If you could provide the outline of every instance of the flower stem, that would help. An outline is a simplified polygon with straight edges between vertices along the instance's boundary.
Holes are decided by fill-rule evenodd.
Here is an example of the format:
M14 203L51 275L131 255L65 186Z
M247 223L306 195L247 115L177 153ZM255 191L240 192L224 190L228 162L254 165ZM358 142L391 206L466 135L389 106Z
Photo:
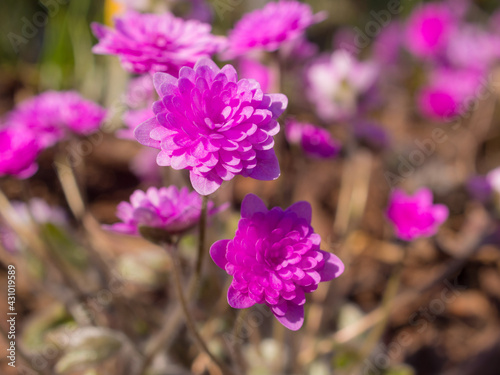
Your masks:
M241 332L245 320L248 313L249 309L242 309L238 312L233 329L233 336L235 339L233 349L231 352L233 356L233 360L237 366L239 374L246 374L247 369L247 365L242 355L241 348L241 341L240 343Z
M205 240L206 234L207 218L208 196L202 196L202 204L200 216L199 232L198 249L196 264L195 269L194 287L196 288L200 280L202 271L203 263L205 256Z
M403 254L400 260L396 265L389 279L381 301L381 306L383 313L383 318L375 325L362 346L361 351L363 357L368 357L373 350L375 346L380 339L386 328L392 308L394 304L394 300L400 285L402 270L403 272L406 257L409 250L406 245L403 249Z
M177 291L186 322L187 327L193 336L197 344L202 351L208 355L208 356L224 375L233 375L233 372L225 365L221 362L212 354L204 340L198 332L195 323L188 306L183 289L183 283L181 275L181 263L176 249L175 248L168 252L171 256L173 261L173 270L175 287Z

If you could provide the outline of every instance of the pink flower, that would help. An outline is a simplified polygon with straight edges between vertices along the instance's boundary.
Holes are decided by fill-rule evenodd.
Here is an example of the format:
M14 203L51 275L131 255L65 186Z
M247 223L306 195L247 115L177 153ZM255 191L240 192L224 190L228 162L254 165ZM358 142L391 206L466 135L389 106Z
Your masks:
M286 122L285 131L286 137L289 143L294 144L299 144L307 155L316 158L331 158L337 156L340 151L341 147L340 143L332 137L328 131L308 123L301 123L294 120L290 120Z
M306 29L313 24L321 21L326 18L324 13L313 14L310 5L295 1L282 1L268 3L264 8L256 10L243 16L243 17L229 33L228 40L228 49L224 55L224 59L231 59L248 53L252 51L276 51L285 43L299 38L304 35Z
M390 196L389 203L386 214L388 219L392 222L396 232L396 236L401 239L407 241L411 241L421 237L428 237L434 235L437 231L440 225L448 218L449 212L446 206L439 204L433 205L433 196L431 191L425 187L416 192L413 196L408 196L400 189L395 189Z
M310 101L315 105L319 116L326 121L344 121L352 118L358 114L362 100L365 99L370 90L374 87L377 79L378 69L375 64L368 62L360 62L348 52L344 51L337 51L332 54L330 58L321 58L314 62L306 71L306 77L308 85L307 93Z
M434 3L428 3L414 10L407 22L405 36L407 49L416 56L422 58L431 58L436 57L445 49L455 30L456 26L456 17L450 9L450 8L442 4Z
M154 77L155 86L161 99L154 104L153 109L156 116L142 124L135 130L135 136L141 144L161 150L157 159L158 165L189 170L191 182L195 190L202 195L211 194L219 188L223 181L231 180L237 174L261 180L275 180L280 174L279 164L273 148L274 144L273 136L279 132L278 118L287 106L287 98L281 94L264 94L256 81L243 79L238 81L237 73L230 64L220 69L211 60L201 59L194 68L185 67L180 70L178 79L168 74L158 72Z
M239 309L251 307L255 304L265 304L270 307L276 318L286 327L292 330L301 329L304 319L305 294L316 290L320 282L331 280L343 274L344 266L341 260L333 254L320 249L321 237L311 228L311 205L307 202L297 202L284 211L279 206L268 210L263 202L255 195L249 194L244 198L241 208L241 218L234 238L217 241L210 249L210 254L216 265L226 271L233 279L228 291L228 302L231 307Z
M30 177L37 171L38 167L35 161L41 151L32 133L28 131L10 127L8 128L0 129L0 177L7 175L22 179Z
M116 30L97 23L92 24L93 31L100 42L92 49L95 54L109 54L119 56L122 66L127 70L134 73L159 72L165 72L177 76L180 68L184 66L193 66L202 57L208 57L220 51L225 44L226 38L212 35L210 25L194 20L185 20L174 17L171 13L157 14L142 14L129 10L123 16L116 18Z
M112 225L108 225L102 226L106 229L125 234L132 235L139 235L139 230L142 226L160 229L171 234L180 234L196 226L200 219L202 204L202 198L196 192L190 192L186 187L179 189L173 186L159 188L151 187L145 192L137 189L130 197L130 202L121 202L117 208L117 217L123 221ZM228 206L226 205L215 209L213 202L208 202L208 214L213 215Z
M477 99L478 92L477 91L481 83L482 74L474 70L463 70L439 69L432 72L428 79L429 83L420 89L417 95L417 102L418 108L422 115L434 120L441 121L447 121L456 116L460 116L467 112L468 106L474 103Z
M7 123L33 133L42 148L49 147L62 140L70 133L81 135L88 135L98 130L106 115L106 111L101 107L94 103L83 98L76 92L70 91L64 92L48 91L27 100L21 103L11 112L7 118Z

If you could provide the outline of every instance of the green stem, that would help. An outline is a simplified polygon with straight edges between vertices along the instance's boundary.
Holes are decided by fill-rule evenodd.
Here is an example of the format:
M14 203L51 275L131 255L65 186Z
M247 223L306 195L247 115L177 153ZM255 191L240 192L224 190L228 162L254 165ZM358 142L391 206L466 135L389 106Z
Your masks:
M380 339L386 328L393 305L396 294L400 285L401 275L404 268L404 263L409 249L405 246L403 249L403 255L401 259L395 267L387 283L387 286L383 296L381 305L383 312L383 317L379 323L375 325L366 340L361 350L361 352L364 357L368 357L376 344Z

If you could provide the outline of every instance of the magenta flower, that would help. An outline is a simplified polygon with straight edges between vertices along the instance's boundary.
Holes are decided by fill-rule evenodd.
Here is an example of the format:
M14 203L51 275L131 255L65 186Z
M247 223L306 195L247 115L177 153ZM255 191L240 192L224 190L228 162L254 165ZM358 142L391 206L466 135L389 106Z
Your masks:
M120 233L131 235L139 235L139 230L141 226L160 229L171 234L180 234L194 227L199 222L201 213L202 203L202 198L195 192L190 192L186 187L179 189L173 186L159 188L151 187L145 192L137 189L130 197L130 202L121 202L117 208L117 217L123 222L102 226L106 229ZM208 214L213 215L218 212L227 207L227 204L215 209L213 202L208 202Z
M306 78L308 82L308 88L307 92L309 99L316 107L319 116L326 121L344 121L352 118L359 113L360 107L363 101L366 101L368 94L375 85L378 73L378 69L376 65L370 62L361 62L349 53L345 51L336 51L328 58L321 58L314 62L306 71Z
M219 188L223 181L231 180L236 174L261 180L275 180L280 174L279 164L273 148L274 144L273 136L279 132L278 118L287 106L287 97L281 94L264 94L256 81L243 79L238 81L236 71L230 64L220 69L211 60L201 59L194 68L182 67L179 79L164 73L156 73L154 77L155 85L161 99L154 104L153 109L156 116L142 124L135 130L135 136L140 143L160 150L157 161L160 166L170 166L175 169L186 169L190 171L190 179L195 190L202 195L211 194Z
M422 115L434 120L441 121L446 121L456 116L461 116L469 110L467 106L473 104L477 99L478 91L481 81L482 76L479 71L471 70L463 70L439 69L431 73L428 79L429 83L420 89L417 95L417 104L419 110Z
M452 36L455 30L457 21L455 16L448 6L436 3L428 3L414 10L407 22L405 36L407 49L416 56L422 58L434 58L441 54L446 47Z
M339 142L333 138L327 130L308 123L301 123L294 120L290 120L286 122L285 133L288 143L300 145L305 153L309 156L323 159L335 157L340 152L341 146Z
M125 111L122 118L125 128L119 129L116 133L117 137L125 139L135 140L134 131L137 126L155 116L152 107L155 97L155 93L152 76L149 74L145 74L145 75L135 78L130 81L123 99L124 103L130 108L126 111Z
M106 115L106 111L101 107L94 103L83 98L76 92L71 91L63 92L49 91L22 102L19 106L13 110L7 118L7 123L12 124L34 134L39 144L42 148L49 147L62 140L70 133L81 135L88 135L98 130Z
M7 175L22 179L30 177L37 171L38 167L35 161L41 151L34 136L28 131L11 127L9 128L0 129L0 177Z
M283 44L297 39L304 35L306 29L313 24L324 20L326 17L324 13L313 14L310 5L295 1L282 1L268 3L264 8L256 10L243 16L243 17L229 33L228 40L228 50L224 53L224 58L229 59L244 55L252 51L277 51Z
M265 304L269 306L277 319L286 327L292 330L299 330L304 320L305 293L310 293L317 289L319 282L331 280L343 274L344 266L341 260L334 255L320 249L321 237L311 228L311 205L307 202L297 202L284 211L278 207L268 210L262 201L255 195L249 194L244 198L241 208L241 217L234 239L219 240L211 246L210 253L216 265L225 270L233 279L228 291L228 304L234 308L247 308L257 304Z
M396 236L401 239L407 241L411 241L421 237L428 237L434 235L437 231L439 227L448 217L449 213L448 208L444 205L439 204L433 205L433 196L431 191L425 187L416 192L413 196L409 196L399 189L395 189L390 196L389 203L386 214L388 219L392 222L396 232Z
M165 72L177 76L180 68L184 66L193 66L202 57L208 57L220 51L226 41L225 37L215 36L210 33L211 25L194 20L185 20L174 17L171 13L157 14L142 14L129 10L122 16L116 18L116 30L97 23L92 24L93 32L99 40L98 44L93 47L93 52L97 54L107 54L119 56L122 65L126 70L134 73L159 72Z

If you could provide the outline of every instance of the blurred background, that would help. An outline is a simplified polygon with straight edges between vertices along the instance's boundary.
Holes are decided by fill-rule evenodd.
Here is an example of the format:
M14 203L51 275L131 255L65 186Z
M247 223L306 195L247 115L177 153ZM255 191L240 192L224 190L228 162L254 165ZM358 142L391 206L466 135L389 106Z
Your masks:
M270 206L286 207L297 200L308 200L313 208L313 228L323 237L322 248L336 253L347 265L343 276L309 296L305 328L296 333L281 330L268 318L245 342L243 352L252 367L248 374L395 374L498 375L500 366L500 191L481 190L482 178L500 165L500 114L498 103L500 88L500 20L497 1L440 1L454 11L464 7L462 21L498 38L491 46L494 55L482 82L486 93L454 123L442 122L423 113L416 98L427 81L435 82L427 62L401 47L395 59L387 59L391 36L396 38L401 29L383 33L390 25L403 24L424 1L402 0L401 10L383 25L374 17L388 9L389 1L309 0L314 12L326 11L329 17L307 29L307 39L317 48L312 55L295 64L284 65L274 86L289 97L290 103L285 119L295 118L327 128L343 148L335 158L310 158L282 132L275 138L283 176L267 183L237 176L213 196L216 203L230 202L232 208L213 218L206 243L233 236L239 217L239 206L246 193L256 193ZM186 173L156 168L146 148L133 141L118 138L114 133L124 127L123 116L128 109L123 97L132 76L123 70L116 56L93 55L91 49L97 42L89 27L93 21L113 25L112 17L124 11L124 5L116 1L78 0L16 1L5 0L0 3L0 118L26 99L48 90L74 90L110 110L99 133L44 151L39 160L40 170L24 185L16 179L0 178L0 188L12 202L38 198L63 212L60 222L43 225L60 265L74 278L89 311L77 311L80 305L67 296L68 279L46 268L38 258L23 250L9 251L0 247L0 313L7 311L7 265L17 264L17 340L41 374L128 374L127 362L122 359L135 349L127 347L129 340L141 347L162 327L172 299L169 283L171 264L163 251L141 239L107 233L99 225L114 223L117 203L128 200L134 190L165 184L190 185ZM327 121L304 95L308 84L304 72L312 63L336 50L354 51L358 60L378 64L376 89L362 118L344 120ZM412 192L423 185L434 190L434 201L448 206L451 215L436 236L405 243L393 239L391 227L384 215L389 193L396 185ZM210 342L217 353L224 353L223 332L233 325L236 313L225 304L226 284L210 260L195 314ZM183 326L172 330L168 348L157 356L150 374L216 374L190 342ZM216 35L225 35L245 13L265 5L266 1L210 0L207 17ZM89 312L105 328L94 341L72 344L63 333L82 327ZM187 17L193 5L190 1L150 0L139 6L159 13L170 9L178 16ZM186 265L195 260L197 233L184 237L181 247ZM4 354L0 364L1 374L36 374L18 358L19 369L10 368ZM77 181L71 181L56 155L65 149L78 175ZM478 49L463 42L466 60L479 58ZM367 38L367 25L375 20L379 28ZM404 267L397 279L392 276L404 257ZM6 340L0 339L0 353L6 353ZM451 79L450 86L458 85L461 79ZM82 195L73 193L79 185ZM0 326L8 329L3 317Z

